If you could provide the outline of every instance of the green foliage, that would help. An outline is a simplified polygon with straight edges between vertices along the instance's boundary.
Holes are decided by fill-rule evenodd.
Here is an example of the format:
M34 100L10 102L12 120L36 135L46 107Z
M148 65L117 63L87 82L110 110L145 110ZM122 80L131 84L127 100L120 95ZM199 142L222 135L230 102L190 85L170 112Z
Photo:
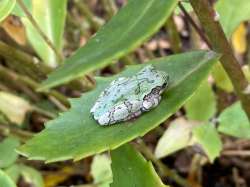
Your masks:
M23 180L31 185L31 186L36 187L44 187L44 184L42 176L40 172L33 168L25 165L23 164L15 164L5 170L5 173L12 178L13 182L14 180L16 183L21 176Z
M16 0L1 0L0 3L0 22L3 20L10 14L16 3Z
M10 177L4 172L0 169L0 187L16 187L15 183L14 183Z
M36 0L32 2L32 15L40 27L53 44L58 51L60 52L62 48L63 34L66 15L66 10L67 0ZM50 66L54 67L58 65L59 62L55 53L47 44L31 23L26 17L23 17L22 20L25 26L28 38L30 42L39 56L40 56L42 60Z
M209 119L215 115L216 109L216 103L215 96L212 89L211 85L205 80L201 85L196 91L194 95L189 99L185 105L186 113L187 117L192 120L205 121L209 120Z
M93 159L91 166L91 173L94 179L94 184L95 184L99 187L108 187L111 185L109 185L112 181L112 177L111 162L110 158L106 155L96 155Z
M200 125L194 128L193 130L194 142L197 143L202 146L203 149L207 155L210 161L213 162L215 158L219 156L220 152L222 149L222 143L220 139L219 135L216 129L213 124L209 123L201 125Z
M218 130L223 133L226 134L237 137L242 138L250 138L250 124L246 115L242 108L240 103L238 102L225 109L220 115L218 121L219 119L219 125Z
M163 94L161 103L158 107L135 120L120 124L107 127L103 127L97 124L90 114L90 110L100 93L112 80L120 76L131 76L141 69L145 65L129 66L127 70L116 76L109 78L97 78L97 89L85 94L80 98L71 100L72 107L69 111L63 114L58 118L48 123L45 130L41 132L19 149L20 153L27 156L31 159L40 159L50 161L64 160L72 158L76 159L80 159L84 157L110 149L113 149L139 136L143 135L164 121L180 107L183 103L195 90L207 75L210 69L219 56L213 52L200 51L171 56L148 62L148 64L154 64L155 67L168 73L170 77L170 82L169 89Z
M44 90L82 76L94 70L98 69L114 62L114 60L127 54L145 41L150 36L158 30L160 26L164 24L166 20L177 4L178 0L170 0L166 1L160 0L146 0L134 1L130 0L124 8L123 8L106 24L98 31L94 37L90 39L88 43L83 47L77 50L75 54L66 60L63 66L51 73L46 81L41 86L40 90Z
M130 145L127 144L122 146L111 152L112 165L111 163L113 174L113 182L110 187L128 187L132 186L145 187L166 187L161 181L160 179L157 175L151 163L146 161L142 156L140 153L133 149Z
M19 169L21 174L25 181L32 185L32 186L37 187L44 187L43 179L41 173L38 171L30 167L23 165L19 165Z
M248 0L219 0L217 4L216 5L216 9L218 12L220 16L220 23L221 23L225 33L228 38L230 38L233 33L242 21L249 20L250 18L250 1Z
M0 143L0 168L5 168L9 166L15 162L18 156L19 155L15 152L15 148L16 148L20 145L19 141L15 138L10 137L5 139L1 142Z

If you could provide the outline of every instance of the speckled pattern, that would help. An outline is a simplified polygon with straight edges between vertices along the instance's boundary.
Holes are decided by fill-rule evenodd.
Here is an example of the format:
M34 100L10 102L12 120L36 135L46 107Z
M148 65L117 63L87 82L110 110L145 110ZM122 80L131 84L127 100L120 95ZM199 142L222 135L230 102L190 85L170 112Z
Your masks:
M148 65L141 70L133 76L129 77L121 77L111 82L109 86L101 93L96 102L90 111L94 118L101 125L108 125L131 119L136 117L142 114L143 112L148 111L158 105L161 99L161 93L167 88L168 84L169 76L165 72L157 70L153 65Z

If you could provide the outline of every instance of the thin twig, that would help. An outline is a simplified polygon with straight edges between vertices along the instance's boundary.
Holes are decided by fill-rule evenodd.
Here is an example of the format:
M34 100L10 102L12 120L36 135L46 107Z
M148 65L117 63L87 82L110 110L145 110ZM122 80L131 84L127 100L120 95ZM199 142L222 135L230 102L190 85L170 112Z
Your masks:
M188 13L185 8L181 3L180 1L178 5L182 12L184 13L185 17L190 23L196 31L201 38L207 45L211 50L212 48L212 46L202 30L199 27Z
M248 150L226 150L222 152L222 155L227 156L238 156L247 157L248 156L249 158L250 155L250 151Z
M31 23L37 31L39 34L44 40L47 44L54 52L58 59L59 64L61 62L63 58L59 51L56 48L51 41L47 36L42 30L36 21L30 13L29 11L24 4L22 0L17 0L17 2L21 8L24 12L27 17Z

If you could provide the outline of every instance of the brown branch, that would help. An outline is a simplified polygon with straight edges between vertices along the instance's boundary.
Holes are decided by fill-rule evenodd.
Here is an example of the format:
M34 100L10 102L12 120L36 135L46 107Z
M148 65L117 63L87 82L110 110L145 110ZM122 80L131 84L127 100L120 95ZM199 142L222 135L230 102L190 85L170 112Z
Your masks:
M249 91L248 82L242 71L239 63L234 56L230 45L225 35L221 26L216 17L215 11L213 9L210 4L207 0L189 0L197 16L200 21L211 44L213 50L223 55L220 60L222 65L227 73L234 87L234 89L240 100L243 108L245 111L250 120L250 95Z

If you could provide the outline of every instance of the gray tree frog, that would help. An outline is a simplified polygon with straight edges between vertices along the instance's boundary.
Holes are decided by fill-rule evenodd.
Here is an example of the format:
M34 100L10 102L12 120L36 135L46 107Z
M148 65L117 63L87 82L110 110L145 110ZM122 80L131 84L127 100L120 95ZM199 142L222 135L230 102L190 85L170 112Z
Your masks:
M121 77L111 82L109 86L101 93L96 102L90 111L94 118L101 125L108 125L120 122L129 120L138 116L142 114L143 112L148 111L158 105L161 99L161 95L164 90L168 85L169 76L165 72L157 70L153 65L148 65L134 75L130 77Z

